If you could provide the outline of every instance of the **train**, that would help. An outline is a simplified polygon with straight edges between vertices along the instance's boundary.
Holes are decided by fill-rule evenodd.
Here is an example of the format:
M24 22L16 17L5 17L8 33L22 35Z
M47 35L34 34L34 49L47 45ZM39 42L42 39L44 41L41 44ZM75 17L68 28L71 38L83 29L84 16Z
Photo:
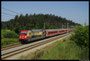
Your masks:
M28 42L36 40L41 39L48 37L53 36L60 34L61 34L73 31L73 29L44 29L46 30L40 29L36 29L38 30L34 29L32 30L23 30L20 32L19 41L22 43L28 43Z

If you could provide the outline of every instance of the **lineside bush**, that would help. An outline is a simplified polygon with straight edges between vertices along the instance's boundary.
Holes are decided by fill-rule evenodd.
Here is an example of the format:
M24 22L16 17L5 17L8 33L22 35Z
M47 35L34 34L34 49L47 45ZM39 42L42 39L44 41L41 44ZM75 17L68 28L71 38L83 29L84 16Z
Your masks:
M74 36L71 37L71 40L75 42L78 46L83 47L89 47L89 30L88 26L79 26L74 32L76 33L72 35Z
M5 29L7 30L3 30L2 28L1 33L1 47L8 46L6 45L11 45L12 44L13 45L15 43L19 43L18 39L19 37L19 35L13 31L9 30Z
M13 31L7 30L2 30L1 32L1 36L2 40L4 38L18 38L20 36Z

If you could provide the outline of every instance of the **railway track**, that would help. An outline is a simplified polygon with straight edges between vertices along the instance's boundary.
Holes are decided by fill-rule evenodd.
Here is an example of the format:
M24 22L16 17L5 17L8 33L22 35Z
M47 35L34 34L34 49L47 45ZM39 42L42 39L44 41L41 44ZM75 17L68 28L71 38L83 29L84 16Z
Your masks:
M46 39L43 41L38 42L31 45L26 46L22 48L9 52L10 53L1 54L1 59L3 60L15 55L23 52L34 48L45 44L51 42L55 40L63 37L69 34L63 34L65 35L60 35L57 37L53 37L49 39Z
M24 45L19 43L18 44L12 45L6 46L8 47L3 47L1 50L1 51L6 50L13 48Z

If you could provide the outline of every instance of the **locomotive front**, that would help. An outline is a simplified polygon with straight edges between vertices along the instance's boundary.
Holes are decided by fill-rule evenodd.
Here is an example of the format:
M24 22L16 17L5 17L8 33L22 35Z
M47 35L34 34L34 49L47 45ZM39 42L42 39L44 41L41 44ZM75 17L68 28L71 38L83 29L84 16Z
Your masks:
M19 41L22 42L26 42L30 40L31 32L29 31L22 31L20 32Z

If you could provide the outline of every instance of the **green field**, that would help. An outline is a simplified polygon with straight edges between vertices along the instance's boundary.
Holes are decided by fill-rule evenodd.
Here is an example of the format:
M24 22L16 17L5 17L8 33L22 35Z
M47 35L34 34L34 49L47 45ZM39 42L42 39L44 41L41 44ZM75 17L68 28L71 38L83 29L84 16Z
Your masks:
M83 50L80 48L73 42L69 40L65 40L67 41L59 42L55 45L51 47L53 48L50 48L45 52L44 53L42 56L35 58L38 59L53 59L66 60L78 60L85 59L86 60L90 58L88 58L88 54L89 50L87 53L85 49Z
M13 45L17 43L21 43L18 41L18 38L3 38L5 39L1 39L1 47L5 47L11 45Z

